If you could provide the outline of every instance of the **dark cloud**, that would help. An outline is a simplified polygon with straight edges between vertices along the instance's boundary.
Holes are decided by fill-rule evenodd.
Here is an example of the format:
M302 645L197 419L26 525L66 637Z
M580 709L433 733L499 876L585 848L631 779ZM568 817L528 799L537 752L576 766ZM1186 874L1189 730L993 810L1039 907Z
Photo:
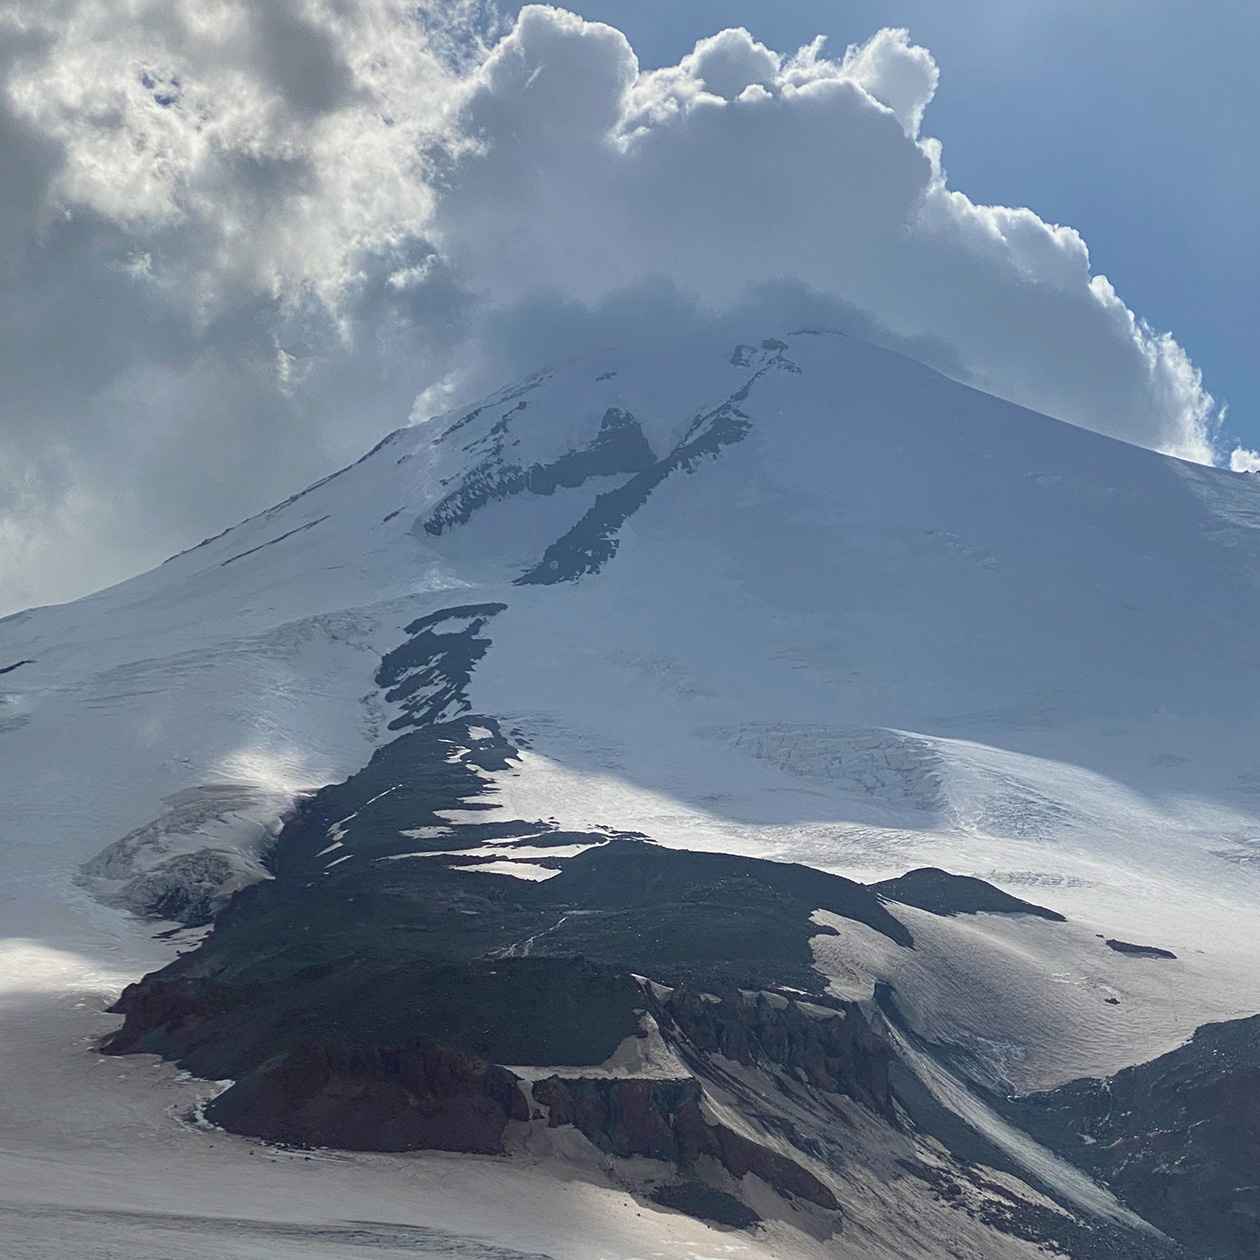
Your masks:
M217 28L181 5L29 5L0 22L0 142L5 154L0 204L0 607L68 597L124 576L262 507L358 455L384 431L404 422L418 393L446 372L466 333L469 298L424 234L432 196L424 184L422 150L441 141L440 116L451 75L418 34L410 7L384 0L354 6L259 2L229 6Z
M303 17L292 0L253 0L250 17L252 51L267 80L274 85L292 110L317 116L347 105L355 89L354 77L328 29L315 25Z

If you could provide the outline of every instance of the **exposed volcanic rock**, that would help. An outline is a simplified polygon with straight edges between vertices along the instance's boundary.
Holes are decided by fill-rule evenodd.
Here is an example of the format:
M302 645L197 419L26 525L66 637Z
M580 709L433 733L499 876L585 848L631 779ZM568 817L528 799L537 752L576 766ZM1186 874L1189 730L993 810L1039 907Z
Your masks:
M508 1121L530 1120L531 1111L517 1075L459 1047L419 1037L401 1049L382 1048L366 1041L346 1043L299 1042L279 1059L268 1062L231 1087L207 1108L207 1118L233 1131L285 1144L379 1150L433 1149L500 1154ZM672 1164L694 1176L705 1158L715 1161L737 1181L751 1173L782 1194L833 1211L839 1207L830 1189L797 1161L705 1117L703 1081L695 1077L672 1079L553 1075L533 1083L532 1101L544 1109L549 1128L572 1125L603 1151L622 1158L642 1157ZM727 1019L765 1026L767 1009L782 1017L780 1009L736 996ZM830 1079L827 1087L856 1095L872 1093L871 1079ZM733 1210L718 1191L711 1207L725 1204L718 1219L730 1218ZM876 1078L887 1081L886 1052ZM777 1066L761 1058L762 1067Z
M576 959L526 958L456 963L414 959L347 958L274 974L268 980L240 978L231 983L176 971L191 955L127 988L113 1009L127 1016L124 1026L101 1045L106 1053L156 1053L174 1059L195 1074L213 1079L240 1079L303 1042L333 1043L352 1040L387 1050L426 1036L496 1062L594 1066L610 1057L622 1040L637 1033L644 997L638 984L626 972Z
M278 878L241 891L218 918L215 931L201 947L125 990L115 1008L128 1019L106 1048L171 1054L200 1075L235 1078L302 1039L353 1034L396 1046L421 1033L453 1042L501 1062L596 1064L637 1028L632 1012L645 1004L631 973L726 991L808 985L821 995L824 980L813 969L808 940L819 931L807 916L815 903L882 920L882 907L860 886L800 867L664 849L640 841L615 840L568 860L556 878L536 884L429 860L374 863L316 883ZM798 1014L792 1034L779 1027L762 1050L771 1059L793 1047L800 1066L825 1081L828 1060L845 1061L848 1031L838 1024L834 1033ZM697 1037L754 1048L772 1029L741 1030L700 1009L696 1013Z
M819 907L869 926L900 946L913 947L911 934L866 886L804 866L714 853L667 849L634 840L615 840L565 862L559 875L540 886L537 896L554 904L601 907L602 919L578 918L567 924L561 938L591 957L612 948L638 971L668 983L712 974L754 989L788 983L816 992L821 988L807 941L820 933L809 917ZM555 949L554 938L549 936L546 948Z
M221 561L220 568L253 555L267 547L275 545L304 532L312 529L329 519L328 515L324 515L266 541L256 546L235 554Z
M509 1121L529 1119L527 1104L514 1075L460 1049L421 1037L399 1050L379 1049L370 1043L298 1044L279 1062L249 1075L209 1105L206 1117L233 1131L287 1144L333 1146L349 1149L394 1151L428 1149L491 1154L502 1153L504 1132Z
M847 1004L830 1009L788 1000L780 995L731 993L723 1001L685 986L666 997L663 1009L688 1045L704 1055L718 1054L740 1064L781 1068L814 1089L847 1095L889 1120L895 1117L889 1082L889 1045L875 1034L858 1008Z
M733 1196L696 1181L688 1181L656 1187L650 1196L654 1202L695 1217L736 1228L746 1228L761 1221L759 1215Z
M159 1053L205 1077L245 1079L305 1044L336 1044L334 1039L352 1032L356 1044L387 1050L428 1033L467 1052L496 1062L596 1066L607 1060L624 1040L639 1033L642 1013L651 1013L671 1043L702 1071L710 1054L770 1071L781 1071L807 1087L850 1097L891 1120L888 1046L873 1033L859 1009L846 1003L831 1009L801 1004L773 994L748 994L732 989L725 998L682 988L657 995L625 973L577 959L523 958L471 964L389 964L362 959L310 967L270 985L229 985L158 973L128 987L114 1009L128 1016L122 1028L101 1045L105 1053Z
M482 459L470 470L456 489L445 496L429 515L416 523L425 533L435 537L456 526L466 524L477 511L489 503L524 492L548 497L560 488L577 488L589 478L637 473L655 463L655 457L636 419L619 406L606 409L597 434L584 448L570 451L550 462L525 466L504 459L505 440L520 406L520 402L493 426L488 436L490 440L472 444L469 453L485 452Z
M833 1194L820 1180L796 1162L721 1125L707 1122L702 1111L702 1087L698 1080L648 1080L596 1078L563 1079L557 1076L535 1083L532 1097L548 1108L550 1126L572 1124L601 1149L622 1157L639 1156L674 1163L686 1170L706 1156L719 1163L737 1180L751 1173L784 1194L800 1198L831 1211L839 1208Z
M549 1107L551 1125L572 1124L608 1153L662 1159L700 1185L711 1160L736 1182L751 1173L790 1197L834 1211L832 1192L796 1160L710 1119L704 1108L705 1077L715 1056L788 1081L797 1096L843 1094L892 1120L887 1051L856 1006L827 997L810 948L818 907L861 921L904 948L914 942L873 891L859 884L802 866L662 848L638 836L558 833L526 821L446 822L445 813L467 809L484 789L478 767L505 765L516 752L490 718L425 726L379 751L360 774L303 802L268 857L275 878L243 890L224 908L204 945L126 990L115 1007L127 1017L104 1051L161 1053L201 1076L238 1081L214 1102L210 1118L233 1130L288 1143L391 1149L501 1150L506 1124L529 1115L508 1063L574 1069L535 1084L534 1100ZM640 1034L647 1015L695 1075L632 1078L595 1070ZM523 835L535 862L557 869L555 877L535 882L476 870L486 844L508 854ZM809 1003L772 991L785 985L815 995ZM747 1216L702 1196L725 1219ZM547 857L549 840L565 840L562 858ZM476 622L482 609L453 612Z
M1114 939L1106 939L1105 944L1113 951L1133 956L1162 959L1176 960L1177 955L1171 951L1158 947L1131 943Z
M126 988L112 1009L126 1016L123 1026L102 1041L100 1049L105 1054L153 1053L172 1058L187 1054L215 1037L222 1026L240 1019L248 1020L255 993L248 989L179 977L159 978L161 973L153 973Z
M1026 914L1057 922L1065 921L1064 916L1054 911L1019 899L977 878L952 874L938 868L925 867L913 870L900 877L876 883L870 886L887 899L916 907L941 916L978 913Z
M619 546L618 531L647 501L658 486L679 470L690 474L702 460L717 457L724 448L744 440L751 428L751 421L743 406L757 381L766 374L778 371L799 374L800 368L786 356L787 344L769 338L762 346L758 366L751 379L718 406L694 419L676 446L665 457L643 468L619 487L600 495L593 506L569 531L549 546L538 564L515 580L517 585L547 585L596 573L616 554ZM739 366L753 366L752 355Z
M1201 1026L1188 1044L1150 1062L1124 1070L1109 1079L1082 1079L1052 1091L1007 1101L1005 1112L1038 1140L1110 1186L1129 1206L1189 1249L1191 1254L1222 1260L1254 1260L1260 1249L1260 1018Z
M507 607L499 603L450 607L412 622L404 630L411 638L383 658L375 682L384 690L386 701L400 704L405 712L390 723L391 730L438 721L469 709L465 693L474 667L490 647L490 640L479 635L487 622Z
M482 772L510 766L517 751L492 718L470 717L409 732L376 752L367 766L344 783L325 788L301 804L266 858L274 879L241 892L217 919L215 934L195 953L173 964L174 974L269 982L313 964L358 958L468 961L499 956L583 957L651 976L665 983L719 979L755 990L788 983L811 992L825 990L808 942L820 932L809 916L819 908L865 923L900 946L912 946L912 936L870 889L853 881L795 864L664 848L640 838L608 832L559 833L552 823L495 817L495 805L484 802ZM535 849L559 841L580 851L575 856L530 858L532 864L557 870L556 877L539 882L480 872L486 845L506 847L523 838ZM450 811L483 821L449 822Z

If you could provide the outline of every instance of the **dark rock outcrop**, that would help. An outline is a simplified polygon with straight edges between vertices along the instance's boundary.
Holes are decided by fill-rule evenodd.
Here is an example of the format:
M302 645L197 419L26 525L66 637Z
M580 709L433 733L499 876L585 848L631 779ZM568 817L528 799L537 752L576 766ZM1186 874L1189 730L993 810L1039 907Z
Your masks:
M1107 939L1105 943L1107 947L1116 952L1132 956L1161 959L1175 960L1177 956L1171 951L1158 947L1131 943L1115 939Z
M466 524L477 511L488 504L525 492L548 497L560 488L576 488L590 478L636 473L652 465L656 460L637 420L620 407L607 408L595 437L584 447L570 451L546 464L536 463L527 467L504 458L505 441L517 410L506 413L487 434L486 453L455 489L444 497L427 517L416 524L433 538L452 528Z
M390 722L391 731L433 723L469 709L466 693L473 669L489 648L491 641L479 634L489 620L507 608L502 603L450 607L411 622L405 629L410 639L384 656L375 681L385 692L385 700L401 705L404 713Z
M850 1096L887 1120L895 1118L889 1080L890 1049L887 1042L877 1036L859 1009L848 1005L830 1009L809 1006L767 993L743 994L734 990L721 1001L683 985L665 1000L664 1011L687 1045L704 1055L716 1054L742 1064L787 1072L813 1089Z
M153 973L126 987L112 1009L126 1016L123 1026L103 1039L99 1048L104 1054L153 1053L175 1060L204 1044L215 1040L225 1022L243 1017L247 1019L258 998L257 989L221 984L185 977L162 978L160 973ZM213 1072L204 1074L213 1079Z
M121 1029L101 1043L104 1053L158 1053L202 1077L240 1080L303 1043L367 1043L386 1050L425 1036L495 1062L593 1066L606 1060L624 1039L635 1034L644 1000L640 986L627 972L575 959L525 958L459 963L350 958L284 971L273 978L231 983L165 969L127 987L113 1009L127 1017Z
M762 1220L757 1213L733 1196L696 1181L687 1181L656 1187L650 1197L654 1202L696 1218L739 1229L750 1227Z
M534 1100L548 1107L550 1126L572 1124L601 1149L621 1157L639 1156L674 1163L685 1169L693 1168L705 1156L719 1163L737 1180L751 1173L784 1194L829 1210L839 1209L834 1195L819 1179L795 1161L724 1126L706 1121L701 1107L702 1087L698 1080L609 1079L601 1078L562 1079L555 1075L533 1085Z
M913 870L900 877L875 883L870 888L889 900L912 906L945 917L977 913L1026 914L1057 922L1065 921L1064 916L1052 910L1019 899L978 878L952 874L938 868L926 867Z
M753 425L743 406L757 380L770 371L800 372L799 367L785 356L786 343L766 341L759 367L743 386L717 407L696 417L673 449L663 458L642 468L618 488L599 495L594 505L565 534L547 547L540 562L515 580L515 585L547 585L596 573L616 554L619 546L618 532L626 521L645 504L657 487L677 472L693 473L701 461L719 456L724 448L744 440ZM741 366L753 366L752 357Z
M298 1044L283 1059L251 1074L209 1105L206 1117L233 1131L271 1141L298 1146L331 1146L347 1149L395 1151L426 1149L489 1154L502 1153L504 1133L509 1120L528 1120L528 1108L515 1075L459 1048L420 1038L400 1049L380 1049L368 1043Z

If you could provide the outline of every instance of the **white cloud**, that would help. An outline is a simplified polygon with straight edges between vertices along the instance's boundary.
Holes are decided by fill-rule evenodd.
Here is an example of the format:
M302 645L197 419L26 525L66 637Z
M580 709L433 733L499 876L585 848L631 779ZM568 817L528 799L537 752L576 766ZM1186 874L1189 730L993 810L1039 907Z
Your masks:
M11 0L0 16L0 138L7 155L0 196L0 613L29 601L70 596L154 561L353 457L389 427L449 401L535 354L564 354L564 338L658 334L662 328L743 317L752 302L779 321L828 318L906 349L993 392L1100 431L1197 460L1212 459L1213 403L1177 342L1148 328L1092 269L1081 236L1022 209L978 205L948 186L938 143L922 134L939 74L930 54L894 29L831 59L820 41L787 56L734 29L701 41L678 65L642 74L622 33L548 6L528 6L498 43L475 0L103 0Z
M839 72L850 77L876 99L893 110L908 137L917 138L925 111L935 93L939 79L939 70L927 49L910 44L908 29L882 29L864 45L851 47L846 54ZM811 61L816 67L820 60L821 44L811 48Z
M1030 210L978 205L948 186L937 142L917 137L938 78L931 56L899 30L886 30L836 61L815 44L785 60L737 29L703 42L677 66L640 75L631 48L617 32L533 5L470 81L464 117L485 146L460 164L436 215L445 250L478 289L504 304L546 285L590 303L656 275L665 275L715 309L729 309L750 284L793 278L866 311L898 336L946 339L971 378L992 392L1087 427L1195 460L1212 459L1213 401L1176 341L1150 330L1128 310L1104 277L1092 275L1085 243L1073 229L1045 223Z
M732 28L699 42L692 53L683 58L680 67L684 76L703 86L704 91L728 101L736 100L750 87L770 88L779 76L781 65L779 56L757 42L744 28Z
M1260 452L1241 447L1236 447L1231 453L1229 467L1235 472L1260 473Z

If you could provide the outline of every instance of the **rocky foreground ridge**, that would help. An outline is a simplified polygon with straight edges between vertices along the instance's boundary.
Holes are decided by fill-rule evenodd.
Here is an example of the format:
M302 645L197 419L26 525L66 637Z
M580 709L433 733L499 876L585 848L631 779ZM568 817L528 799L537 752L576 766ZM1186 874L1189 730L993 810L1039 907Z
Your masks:
M915 1177L959 1210L1031 1242L1070 1241L1073 1256L1154 1257L1177 1255L1175 1242L1116 1217L1099 1219L942 1110L909 1066L881 1003L840 1000L816 964L813 942L835 931L817 922L819 911L859 924L899 949L914 950L914 936L895 914L900 903L947 916L988 913L1061 918L977 880L926 868L873 888L801 865L661 847L638 833L562 831L542 820L505 820L478 805L485 771L509 765L519 750L492 717L467 716L443 722L421 720L376 753L364 771L303 801L266 859L271 878L235 892L202 945L126 990L116 1006L125 1023L101 1048L108 1054L159 1053L204 1078L234 1082L206 1108L206 1118L230 1130L287 1146L400 1151L430 1149L486 1154L543 1151L598 1165L643 1198L738 1229L777 1217L821 1239L842 1231L845 1167L897 1148L897 1175ZM527 879L485 868L490 859L520 866Z

